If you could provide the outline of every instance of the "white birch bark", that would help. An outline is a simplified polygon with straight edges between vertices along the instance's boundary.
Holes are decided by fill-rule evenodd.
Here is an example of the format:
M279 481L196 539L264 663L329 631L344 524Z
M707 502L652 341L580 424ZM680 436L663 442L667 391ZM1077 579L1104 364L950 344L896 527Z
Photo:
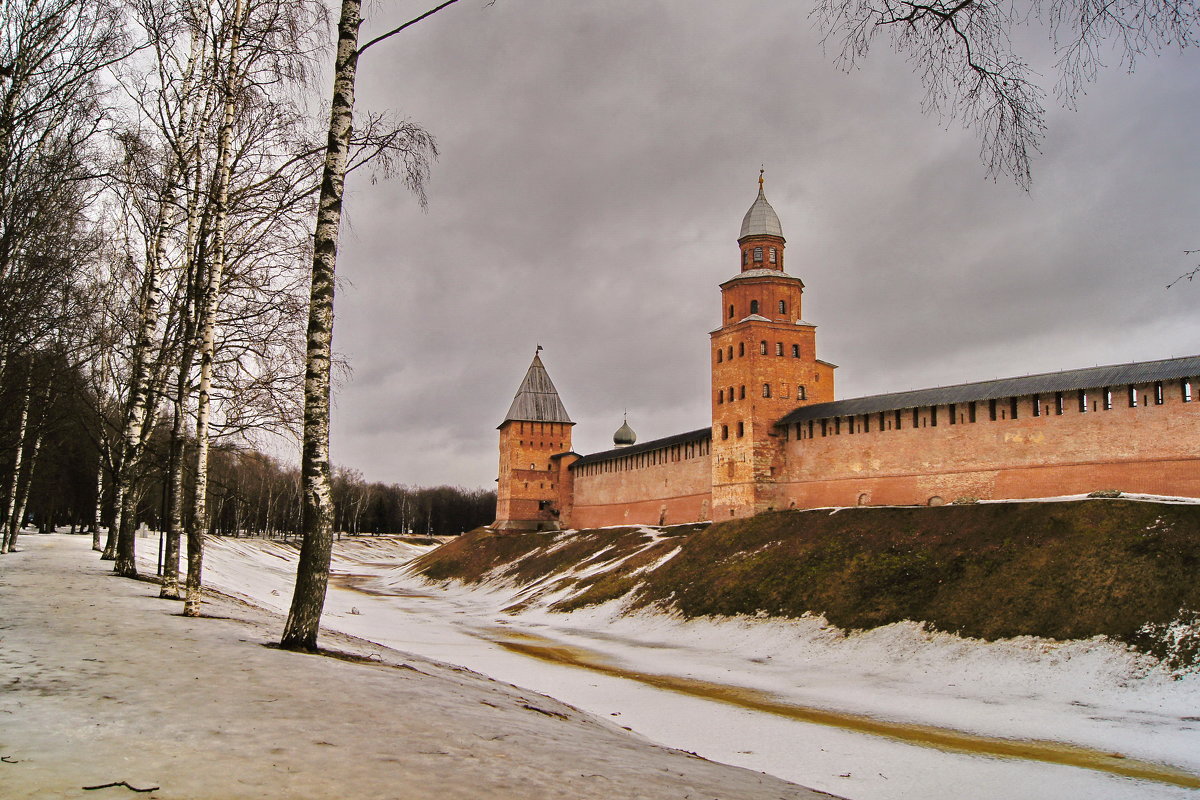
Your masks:
M193 93L189 106L190 114L181 126L185 131L187 142L184 170L189 176L185 188L187 200L185 246L185 271L188 289L185 293L185 305L190 306L182 311L184 329L177 375L170 446L168 521L165 539L163 576L160 596L169 599L182 599L179 583L180 544L183 533L184 467L187 448L184 433L184 426L189 404L193 358L196 351L194 313L190 307L194 294L191 288L195 281L196 264L195 258L201 210L201 177L199 131L196 121L203 118L195 108L196 99ZM188 67L189 81L194 75L203 50L200 37L193 35L191 54Z
M162 280L161 267L165 257L165 233L169 211L167 204L162 202L155 228L155 243L147 263L138 333L133 352L130 399L121 439L123 456L114 479L114 504L118 511L114 573L128 577L136 577L135 548L135 519L130 502L133 494L131 485L140 452L147 421L150 417L151 385L151 354L159 324L162 299Z
M215 329L225 262L233 127L240 81L239 47L246 8L243 0L236 0L232 16L225 74L222 86L223 116L218 133L212 255L200 320L201 340L199 353L200 369L197 403L195 486L192 521L188 534L188 565L185 594L184 616L199 616L201 612L201 598L203 551L203 537L208 527L207 499L208 479L209 433L213 361L215 356Z
M37 433L34 438L30 451L21 470L22 474L18 489L18 496L14 518L16 523L10 526L10 531L7 544L8 552L14 552L21 527L20 521L23 520L26 510L35 468L44 437L45 424L39 424ZM48 402L51 388L47 386L43 398L43 406Z
M18 514L20 479L23 463L23 457L28 429L28 421L32 399L32 368L26 375L21 412L19 416L13 466L3 522L4 526L0 541L0 555L10 552L15 541L17 531L20 527L21 521Z
M92 513L92 551L102 551L100 527L103 509L104 477L104 450L103 445L97 461L96 480L96 498Z
M328 140L316 226L307 343L302 464L302 542L295 588L281 643L283 648L315 651L327 586L332 545L333 511L330 485L329 444L330 369L336 256L353 113L359 27L361 23L361 0L343 0L338 28L338 39Z

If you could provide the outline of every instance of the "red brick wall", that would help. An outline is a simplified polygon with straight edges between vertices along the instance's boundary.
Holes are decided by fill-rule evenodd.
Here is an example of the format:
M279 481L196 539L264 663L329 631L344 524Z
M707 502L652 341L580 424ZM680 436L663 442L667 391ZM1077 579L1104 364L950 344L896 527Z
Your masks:
M578 467L573 470L574 496L569 525L577 529L623 524L674 524L710 519L711 485L710 455L706 443L702 450L698 445L692 448L696 454L688 458L682 444L654 452L652 460L660 462L633 468L631 457Z
M792 425L784 445L784 465L778 488L778 507L871 504L920 504L938 498L947 503L959 497L1004 499L1084 493L1102 489L1200 497L1200 398L1184 404L1179 382L1164 382L1162 405L1154 404L1154 386L1139 387L1140 404L1129 408L1125 387L1112 388L1113 408L1104 410L1100 391L1088 392L1088 412L1079 412L1077 392L1064 393L1063 415L1056 414L1054 395L1041 395L1042 416L1032 416L1032 397L1018 397L1018 417L1012 420L1009 401L998 401L998 420L990 421L987 401L976 405L976 423L968 422L966 405L956 406L956 424L949 424L949 407L937 408L938 426L932 427L930 409L920 409L917 429L912 427L912 409L903 411L900 430L894 429L894 414L887 414L881 431L878 414L871 415L871 432L863 432L863 417L856 417L852 434L848 418L841 418L841 434L835 434L832 420L827 423L828 435L820 436L821 421L814 422L814 438L808 438L804 422L801 439Z

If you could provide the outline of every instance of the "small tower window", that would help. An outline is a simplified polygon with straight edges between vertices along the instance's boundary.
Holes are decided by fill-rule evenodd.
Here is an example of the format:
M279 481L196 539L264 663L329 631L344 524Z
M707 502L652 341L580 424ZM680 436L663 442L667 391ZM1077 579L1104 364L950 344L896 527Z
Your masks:
M1157 382L1154 384L1155 398L1154 403L1160 405L1164 403L1164 391L1162 382Z
M1193 401L1192 384L1190 380L1183 380L1181 383L1181 396L1182 402L1188 403Z
M754 247L754 254L753 258L754 262L759 263L763 262L763 247Z
M785 300L779 300L778 303L778 309L780 314L785 314L788 312L786 311L787 305Z
M770 383L764 383L762 387L762 396L765 398L770 398L771 394Z
M768 352L768 346L766 340L760 341L760 346L759 350L761 355L766 355Z
M727 359L732 360L734 356L733 345L729 345L727 353Z
M717 363L721 363L723 360L723 348L717 348Z
M776 356L784 356L784 346L782 342L776 342Z
M749 255L748 251L742 251L742 265L744 266L748 264Z
M745 399L745 385L741 385L739 388L739 399Z
M792 344L792 358L800 358L800 346L797 344Z
M803 385L799 385L797 391L797 399L802 400L806 400L806 387Z
M745 342L739 342L738 349L738 356L742 358L745 354Z
M744 421L738 421L737 426L737 436L740 438L744 436Z
M731 320L733 318L735 314L735 310L734 305L730 304L728 311L728 316Z
M728 425L722 425L722 439L726 441L729 437L729 429Z
M757 314L759 311L759 300L751 300L750 305L750 314Z
M734 389L731 385L728 389L728 399L731 403L734 399Z
M769 247L769 263L776 263L777 258L776 257L776 247Z
M724 404L724 394L723 390L718 390L717 397L717 404Z

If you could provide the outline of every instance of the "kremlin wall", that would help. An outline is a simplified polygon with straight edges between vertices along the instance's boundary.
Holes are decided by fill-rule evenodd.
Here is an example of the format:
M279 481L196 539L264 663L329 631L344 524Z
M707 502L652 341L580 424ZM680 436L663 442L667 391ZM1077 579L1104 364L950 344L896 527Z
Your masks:
M549 530L627 524L672 524L743 517L770 510L857 505L937 505L965 498L985 500L1047 497L1113 489L1127 492L1200 497L1200 356L1099 367L840 400L834 398L834 365L817 358L816 328L802 318L803 281L784 272L785 241L778 216L767 201L760 176L759 194L745 215L738 240L739 272L721 285L720 326L710 332L712 426L640 444L626 423L616 433L612 450L583 455L571 451L571 421L537 353L501 426L496 530Z

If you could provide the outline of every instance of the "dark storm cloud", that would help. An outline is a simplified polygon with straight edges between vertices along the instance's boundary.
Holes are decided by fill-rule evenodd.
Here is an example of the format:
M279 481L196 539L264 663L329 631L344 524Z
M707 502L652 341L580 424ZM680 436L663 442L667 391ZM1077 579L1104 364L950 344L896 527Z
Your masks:
M377 480L490 485L496 468L495 432L537 345L576 425L576 450L606 449L625 409L643 440L705 426L709 420L707 333L720 322L717 284L737 272L737 226L755 194L758 165L767 166L767 192L788 236L787 268L806 282L804 318L818 325L819 356L840 364L838 394L846 396L1200 351L1196 287L1161 288L1190 265L1181 251L1199 246L1200 173L1191 139L1200 124L1197 55L1145 61L1134 76L1108 72L1073 112L1055 111L1030 195L983 177L975 134L919 114L921 88L903 61L880 48L857 72L835 70L799 3L566 2L502 0L492 7L468 0L367 53L360 67L360 108L393 110L428 127L442 147L424 214L398 185L352 179L348 204L352 228L342 245L339 269L349 282L339 294L336 345L355 365L334 412L334 459ZM389 1L373 8L368 34L397 24L425 9Z

